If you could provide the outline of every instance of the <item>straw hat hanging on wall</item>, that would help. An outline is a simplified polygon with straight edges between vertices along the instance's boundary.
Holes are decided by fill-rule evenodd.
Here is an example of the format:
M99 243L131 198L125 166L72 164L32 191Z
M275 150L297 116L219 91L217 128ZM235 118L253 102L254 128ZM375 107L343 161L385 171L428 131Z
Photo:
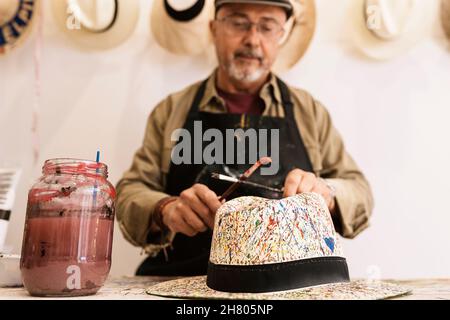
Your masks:
M154 36L159 45L172 53L184 55L194 55L199 54L207 50L212 45L212 41L209 29L209 21L214 18L214 0L155 0L153 6L151 20L151 28ZM299 61L306 51L312 39L315 30L316 18L314 0L291 0L294 6L294 13L286 25L287 32L285 37L282 42L282 47L278 58L274 66L274 71L281 72L288 70Z
M441 17L442 25L446 36L450 41L450 0L442 0L441 7Z
M169 51L175 54L184 55L194 55L202 53L212 45L208 22L214 18L214 8L212 0L153 0L153 5L150 24L153 35L160 46Z
M121 44L131 35L135 28L139 17L139 0L53 0L52 5L55 18L57 24L64 33L79 46L85 49L103 50L112 48Z
M303 57L310 45L314 35L316 24L316 12L314 0L292 0L291 2L294 7L293 15L289 19L285 27L286 31L286 35L282 42L282 46L278 57L273 68L275 72L283 72L288 70L294 66Z
M349 5L351 9L349 18L352 23L352 31L356 46L364 53L371 58L384 60L393 58L407 51L424 38L429 31L434 11L433 2L421 0L349 0Z
M37 11L37 7L39 4L39 0L0 0L0 55L6 53L21 43L26 37L29 34L36 19Z

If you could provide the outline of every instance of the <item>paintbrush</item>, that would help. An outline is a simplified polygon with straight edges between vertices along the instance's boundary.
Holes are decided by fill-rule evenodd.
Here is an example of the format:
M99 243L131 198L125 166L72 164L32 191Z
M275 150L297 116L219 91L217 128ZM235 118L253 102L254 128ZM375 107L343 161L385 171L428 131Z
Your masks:
M219 198L219 202L225 199L231 195L239 186L242 182L248 179L261 165L265 165L271 163L272 159L269 157L264 157L260 159L256 162L256 163L242 174L237 181L232 184Z
M247 185L256 187L275 192L279 193L283 193L284 192L284 188L280 189L275 188L264 185L249 181L241 181L240 183L243 185ZM236 178L225 175L217 173L212 173L212 178L217 179L223 181L234 182L240 181Z

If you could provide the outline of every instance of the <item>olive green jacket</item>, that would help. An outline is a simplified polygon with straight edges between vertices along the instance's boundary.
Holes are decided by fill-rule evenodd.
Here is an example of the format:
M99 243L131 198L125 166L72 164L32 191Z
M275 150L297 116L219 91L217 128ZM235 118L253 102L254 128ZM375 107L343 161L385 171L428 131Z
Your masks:
M136 152L130 169L126 171L117 185L117 197L116 208L118 221L125 238L134 245L143 247L146 252L153 255L170 244L174 236L170 231L164 234L149 234L151 226L155 224L153 213L156 204L163 198L168 196L164 191L167 176L171 161L171 150L174 144L171 140L171 133L178 128L182 128L195 95L201 83L197 82L181 91L170 95L156 106L149 117L142 146ZM336 230L344 237L353 238L368 226L368 222L373 206L373 199L369 184L355 162L346 151L341 137L333 125L329 114L326 109L307 92L296 88L290 88L291 98L294 105L294 116L302 137L316 175L324 178L336 188L337 212L334 219ZM282 105L280 92L274 74L259 92L265 104L263 116L273 116L284 117L284 110ZM199 107L200 111L227 113L224 101L217 93L215 84L216 72L213 72L207 83L205 94ZM149 237L151 243L146 243Z

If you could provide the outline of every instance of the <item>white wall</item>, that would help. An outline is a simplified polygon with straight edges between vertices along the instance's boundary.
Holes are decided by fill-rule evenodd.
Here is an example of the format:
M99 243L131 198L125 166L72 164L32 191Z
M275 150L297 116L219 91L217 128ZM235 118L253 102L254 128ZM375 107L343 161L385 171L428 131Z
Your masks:
M372 185L376 201L371 227L354 240L344 242L352 276L379 276L387 278L430 277L450 277L450 254L447 247L450 242L450 219L448 197L450 174L447 168L450 158L448 143L450 127L447 123L450 113L450 52L437 18L428 37L407 54L387 62L376 62L364 57L353 48L347 27L348 19L343 1L318 0L318 30L305 58L283 77L291 84L307 89L327 106L350 151L366 174ZM33 167L30 129L33 98L33 54L35 34L10 54L0 58L0 161L18 164L25 170L19 186L7 241L15 252L20 252L28 188L40 174L40 167L45 159L62 156L94 159L97 148L101 148L103 160L110 166L110 182L116 183L130 164L132 156L142 140L146 117L157 102L168 94L206 76L214 65L214 61L205 57L177 57L166 52L155 43L149 30L150 0L142 0L142 9L138 27L127 42L113 50L97 53L79 50L56 28L49 5L45 0L44 42L42 68L42 94L40 124L41 153L38 166ZM141 258L139 250L126 243L116 225L112 274L132 274Z

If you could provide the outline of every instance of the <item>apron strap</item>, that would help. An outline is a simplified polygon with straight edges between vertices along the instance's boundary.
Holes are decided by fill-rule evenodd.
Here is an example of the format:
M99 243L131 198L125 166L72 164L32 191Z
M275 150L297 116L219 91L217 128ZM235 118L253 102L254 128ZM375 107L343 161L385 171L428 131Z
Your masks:
M293 106L294 106L292 102L291 97L288 86L279 78L277 76L277 83L281 94L283 107L284 107L286 123L288 124L288 129L290 134L292 138L298 137L298 145L297 147L300 152L301 159L300 160L303 164L303 170L310 172L314 172L313 168L312 163L309 157L308 152L305 146L304 141L301 135L300 129L295 121Z
M207 79L202 82L195 95L188 115L188 119L198 113L200 104L206 90L206 86L209 79L208 77Z
M293 109L293 105L290 94L288 86L279 78L277 76L277 83L281 94L282 104L284 108L285 114L285 116L288 121L294 119Z

